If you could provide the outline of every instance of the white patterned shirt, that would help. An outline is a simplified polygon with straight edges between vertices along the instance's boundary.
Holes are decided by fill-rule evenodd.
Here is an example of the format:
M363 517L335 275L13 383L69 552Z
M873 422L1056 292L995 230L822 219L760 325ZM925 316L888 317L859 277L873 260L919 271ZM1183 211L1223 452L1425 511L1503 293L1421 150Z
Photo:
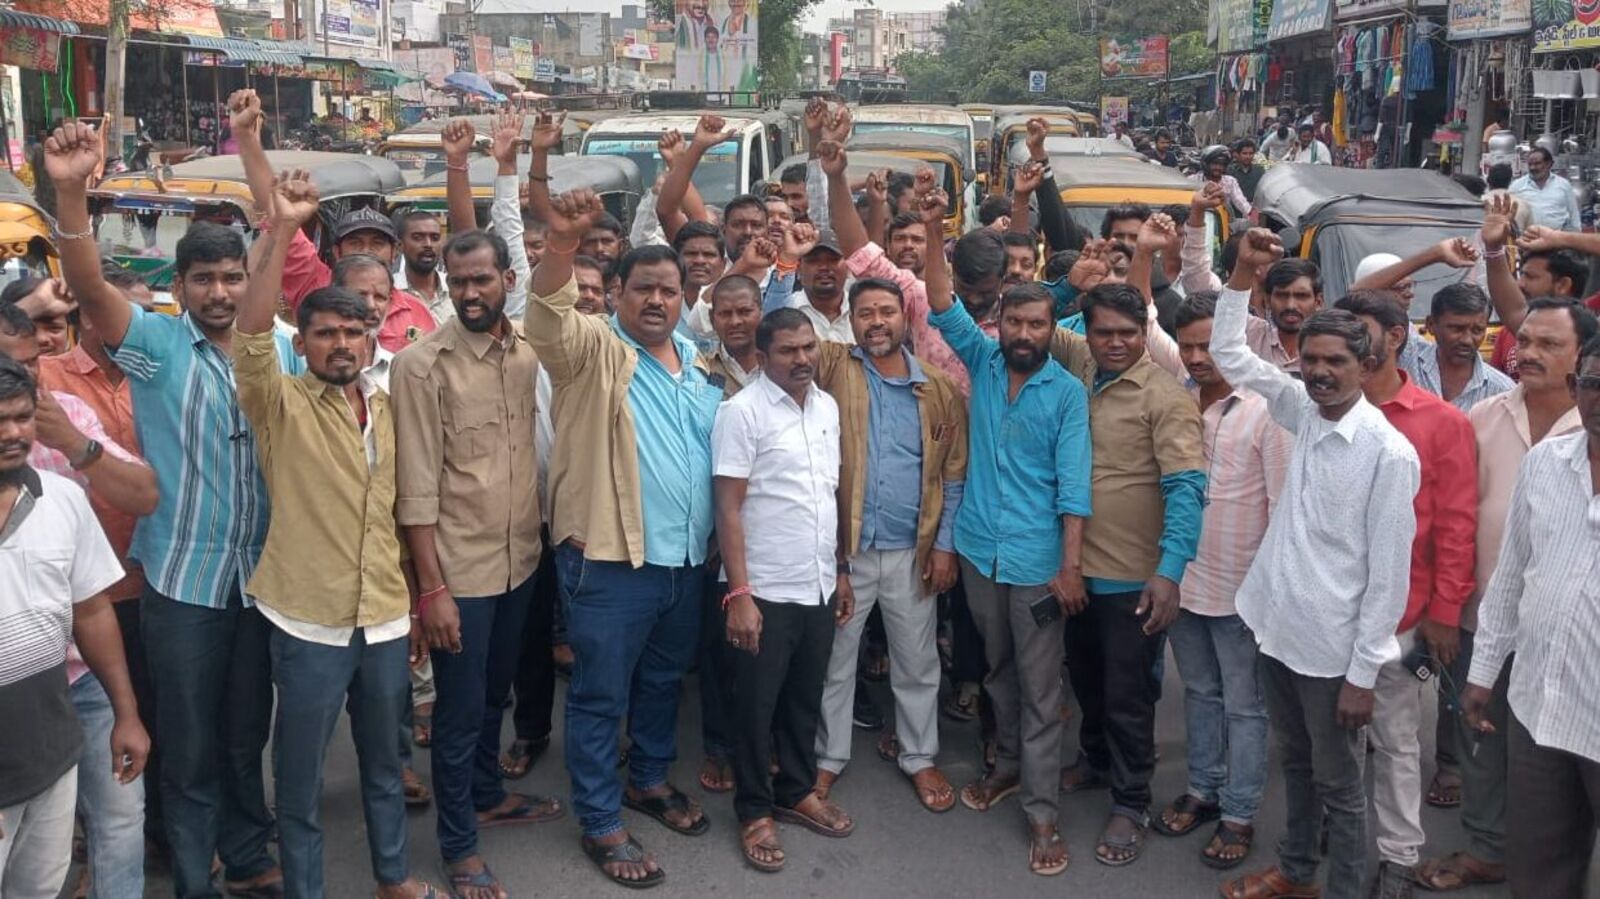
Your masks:
M1487 688L1494 684L1509 654L1515 652L1508 693L1509 707L1537 744L1600 762L1600 569L1600 497L1595 496L1588 451L1589 435L1583 432L1545 439L1531 449L1520 467L1498 563L1480 607L1469 682Z
M1286 480L1261 545L1235 599L1239 614L1257 636L1262 651L1301 675L1324 678L1341 677L1357 687L1372 689L1380 666L1401 658L1395 632L1408 603L1411 549L1416 529L1413 501L1420 484L1420 464L1413 445L1387 421L1381 411L1361 397L1339 421L1326 420L1300 381L1247 348L1245 337L1249 292L1224 289L1217 303L1210 350L1217 369L1235 389L1251 390L1265 398L1273 419L1296 436Z

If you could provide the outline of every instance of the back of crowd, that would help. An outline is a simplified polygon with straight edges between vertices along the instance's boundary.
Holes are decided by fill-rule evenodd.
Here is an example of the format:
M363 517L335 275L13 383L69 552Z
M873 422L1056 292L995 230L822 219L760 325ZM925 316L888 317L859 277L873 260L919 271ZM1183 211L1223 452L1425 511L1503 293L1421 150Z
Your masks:
M1017 795L1032 874L1061 875L1073 861L1058 823L1064 801L1105 814L1093 861L1133 866L1154 834L1192 844L1203 864L1227 872L1250 859L1274 746L1287 810L1273 865L1221 881L1224 897L1394 896L1508 882L1515 896L1582 896L1600 807L1600 623L1590 571L1600 555L1600 341L1592 308L1577 298L1600 237L1528 220L1526 190L1490 191L1480 236L1362 261L1345 297L1324 298L1321 272L1265 230L1240 227L1213 261L1205 221L1223 204L1245 217L1259 172L1252 140L1206 151L1189 207L1114 206L1095 236L1065 214L1038 119L1009 197L985 202L970 233L945 241L946 196L929 171L849 174L850 110L815 99L804 111L810 159L781 173L771 192L708 208L692 179L702 157L732 134L716 115L659 139L665 171L626 227L588 190L551 195L547 156L560 145L563 116L507 112L491 122L496 174L490 230L478 230L467 166L480 137L465 119L445 127L448 214L349 212L316 244L318 193L306 171L274 171L261 145L261 101L246 89L228 103L253 201L252 235L196 222L176 248L177 317L152 312L148 286L100 258L87 193L105 152L90 125L66 123L45 140L44 171L57 192L61 278L13 282L0 296L0 660L0 715L32 724L0 738L0 896L55 897L67 882L79 829L87 850L77 887L85 897L143 897L147 849L165 862L176 896L327 896L321 802L328 745L347 714L377 896L494 899L530 889L494 873L478 832L577 818L583 854L609 882L648 889L669 876L622 811L690 839L727 828L745 865L773 875L787 868L786 827L847 839L853 729L872 726L916 809L986 813ZM1154 798L1155 720L1169 645L1183 686L1185 790L1164 805ZM696 793L732 793L734 825L716 828L699 799L671 780L684 675L696 669L702 743ZM567 800L513 789L552 745L556 682L563 676ZM941 722L979 722L981 774L957 789L939 766ZM407 808L434 806L441 886L410 870ZM1464 846L1423 858L1422 804L1460 809ZM1461 272L1433 296L1423 332L1408 317L1414 273L1436 264ZM1422 730L1437 695L1433 778L1425 784ZM1482 357L1492 312L1507 344ZM866 683L891 683L887 722ZM1078 752L1062 764L1071 718Z

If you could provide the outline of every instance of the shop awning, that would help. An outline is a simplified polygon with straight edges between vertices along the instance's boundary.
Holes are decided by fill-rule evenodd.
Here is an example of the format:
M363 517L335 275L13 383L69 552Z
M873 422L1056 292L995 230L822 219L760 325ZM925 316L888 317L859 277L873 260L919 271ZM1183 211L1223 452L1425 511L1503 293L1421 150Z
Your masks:
M363 58L356 57L352 60L361 68L366 70L396 73L398 74L398 70L389 62L381 59Z
M269 50L250 40L189 35L186 39L188 45L197 49L218 52L231 61L282 64L294 65L302 62L301 58L295 54Z
M0 26L27 28L48 32L67 35L76 35L81 32L76 23L31 13L21 12L11 9L0 9Z

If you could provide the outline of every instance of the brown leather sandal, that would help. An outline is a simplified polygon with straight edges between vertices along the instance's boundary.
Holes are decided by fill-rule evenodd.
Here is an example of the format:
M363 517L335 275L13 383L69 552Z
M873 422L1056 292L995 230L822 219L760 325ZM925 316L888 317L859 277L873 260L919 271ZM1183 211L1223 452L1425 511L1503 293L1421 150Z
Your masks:
M768 816L748 822L743 826L741 835L742 851L745 862L754 869L766 873L775 873L783 869L786 858L778 841L775 821ZM756 848L775 854L775 860L760 859L755 853Z
M1225 899L1320 899L1321 894L1320 887L1314 884L1301 884L1288 880L1276 866L1219 884L1219 894Z

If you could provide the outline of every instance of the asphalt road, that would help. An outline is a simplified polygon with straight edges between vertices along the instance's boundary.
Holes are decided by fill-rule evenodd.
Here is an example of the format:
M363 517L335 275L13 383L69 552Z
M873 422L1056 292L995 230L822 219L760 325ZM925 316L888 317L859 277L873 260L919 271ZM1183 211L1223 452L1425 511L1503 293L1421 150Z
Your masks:
M875 734L856 730L854 760L835 789L834 798L856 818L856 831L847 839L827 839L787 825L780 832L789 858L786 871L766 876L743 865L730 795L702 797L714 827L699 839L675 835L642 816L624 811L624 818L669 874L654 896L873 897L1077 896L1214 897L1220 876L1197 858L1209 828L1177 840L1152 834L1143 858L1127 868L1111 869L1094 861L1093 847L1110 806L1103 790L1061 798L1061 823L1074 861L1066 874L1048 879L1028 872L1025 830L1019 806L1013 798L985 815L960 806L941 816L922 811L906 779L874 753ZM483 853L513 897L618 897L640 894L607 883L578 850L579 828L571 817L553 823L487 831L480 836ZM330 746L323 805L328 895L340 899L373 895L353 749L343 726ZM1164 698L1158 710L1157 734L1161 755L1153 785L1157 800L1167 802L1185 788L1182 692L1174 664L1168 664ZM976 777L980 760L977 723L958 725L942 720L942 766L956 787ZM1284 824L1282 785L1275 762L1259 821L1256 848L1242 870L1269 865ZM690 683L680 719L680 755L672 774L677 785L698 795L699 746L697 694ZM409 849L414 872L441 883L432 810L412 812ZM569 785L560 754L560 715L554 747L516 788L566 797ZM1465 841L1456 814L1425 806L1423 822L1429 838L1425 856L1461 849ZM1424 779L1432 777L1432 711L1424 726ZM171 896L170 881L155 873L147 885L147 897ZM1454 894L1472 898L1510 896L1505 888L1480 888ZM1069 724L1066 757L1076 753L1076 727ZM874 687L881 708L890 708L887 686ZM426 751L418 751L417 764L426 779Z

